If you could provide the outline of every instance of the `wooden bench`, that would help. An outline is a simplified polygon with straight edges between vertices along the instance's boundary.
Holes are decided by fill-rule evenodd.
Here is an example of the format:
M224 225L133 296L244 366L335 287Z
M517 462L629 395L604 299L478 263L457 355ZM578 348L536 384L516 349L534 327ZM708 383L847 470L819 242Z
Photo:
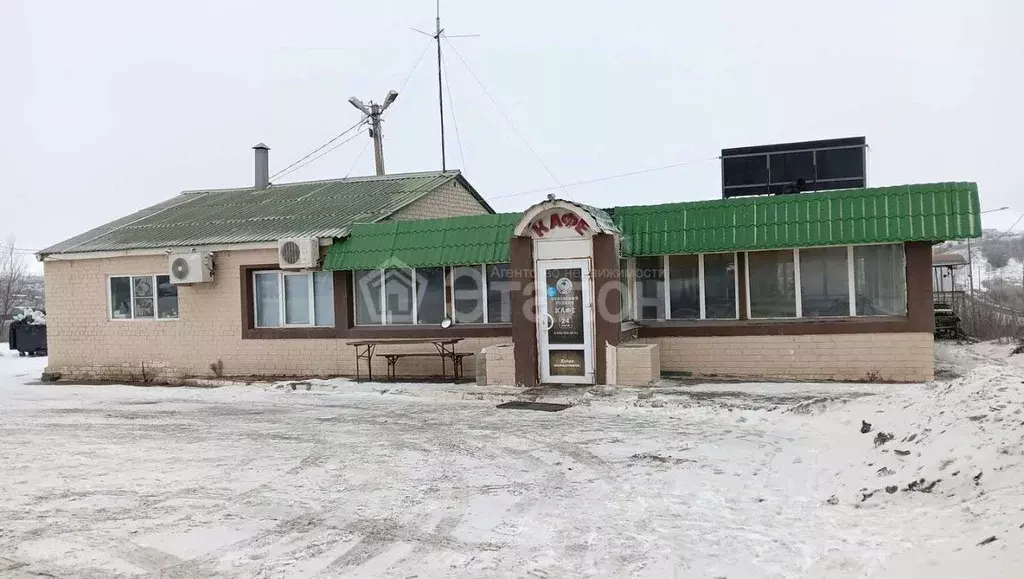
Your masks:
M439 357L442 362L442 377L445 373L443 368L445 358L453 361L453 381L457 381L463 377L463 358L475 355L471 353L444 352L446 353L389 353L377 354L377 357L385 358L388 364L387 373L388 380L396 380L396 364L399 359L407 357Z

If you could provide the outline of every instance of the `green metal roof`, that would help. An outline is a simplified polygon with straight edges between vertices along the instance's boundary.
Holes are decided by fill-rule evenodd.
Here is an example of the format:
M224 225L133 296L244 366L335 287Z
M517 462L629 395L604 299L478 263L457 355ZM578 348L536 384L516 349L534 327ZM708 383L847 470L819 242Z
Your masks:
M981 236L978 190L975 183L935 183L764 197L619 207L612 210L614 225L621 230L621 253L623 257L912 241L937 241ZM360 225L353 228L348 239L338 240L328 251L323 268L331 270L371 269L385 267L413 267L508 262L509 242L521 213L502 214ZM604 211L582 206L597 215L609 215Z
M622 232L621 249L622 256L636 256L893 242L950 240L981 236L980 205L976 183L950 182L746 198L615 208L614 219Z
M60 253L175 247L274 241L286 237L343 237L354 224L380 221L453 180L457 180L489 210L489 206L457 171L399 174L271 185L261 192L251 188L191 191L100 227L43 250L40 255Z
M387 267L423 267L488 263L504 263L509 261L509 241L513 234L513 229L522 214L506 213L424 220L398 221L354 226L347 240L339 240L329 247L323 263L324 270L373 269Z

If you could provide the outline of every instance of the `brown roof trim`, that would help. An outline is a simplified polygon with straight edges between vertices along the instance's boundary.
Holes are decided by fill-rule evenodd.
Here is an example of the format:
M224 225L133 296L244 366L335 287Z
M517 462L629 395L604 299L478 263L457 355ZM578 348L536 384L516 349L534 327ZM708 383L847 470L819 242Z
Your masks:
M495 214L496 212L477 190L473 187L465 177L460 170L455 177L455 178L490 214Z

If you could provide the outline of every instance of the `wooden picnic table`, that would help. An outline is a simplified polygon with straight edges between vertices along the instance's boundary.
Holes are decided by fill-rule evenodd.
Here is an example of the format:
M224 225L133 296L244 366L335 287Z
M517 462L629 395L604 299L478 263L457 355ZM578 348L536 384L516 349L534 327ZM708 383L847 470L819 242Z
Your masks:
M370 339L348 342L348 345L354 346L356 351L356 367L357 381L360 380L360 360L366 359L368 380L372 380L372 357L377 347L383 345L401 345L432 344L436 349L442 365L442 379L446 379L446 360L451 358L453 369L453 382L462 376L462 358L472 354L460 354L455 351L455 347L463 338L403 339L381 338L383 339ZM435 354L409 353L389 353L379 355L388 359L388 377L395 379L395 365L400 357L419 356L431 356Z

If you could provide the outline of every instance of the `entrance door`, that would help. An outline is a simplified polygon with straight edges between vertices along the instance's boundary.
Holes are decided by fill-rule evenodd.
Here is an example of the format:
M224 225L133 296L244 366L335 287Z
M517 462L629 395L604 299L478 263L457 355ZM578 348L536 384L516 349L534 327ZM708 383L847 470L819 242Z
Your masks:
M541 382L550 383L573 383L594 384L594 373L592 283L589 259L568 259L564 260L538 260L536 265L538 306L538 353Z

